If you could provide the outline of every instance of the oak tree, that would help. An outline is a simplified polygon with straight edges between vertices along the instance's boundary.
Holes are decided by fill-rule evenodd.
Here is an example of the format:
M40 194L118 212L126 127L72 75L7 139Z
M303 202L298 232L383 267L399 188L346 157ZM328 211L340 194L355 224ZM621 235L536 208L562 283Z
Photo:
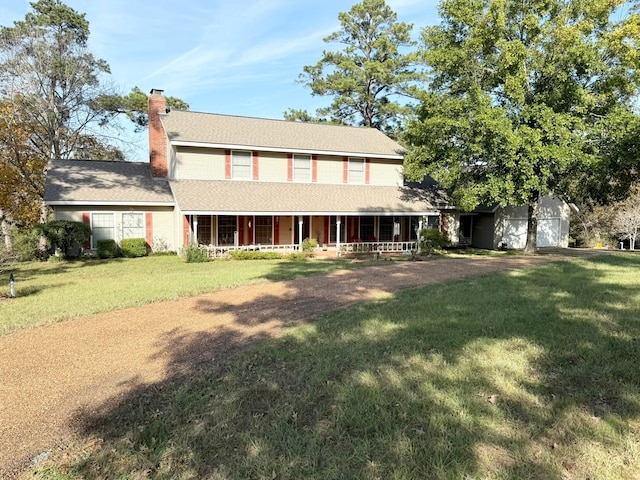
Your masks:
M619 0L581 0L577 2L558 0L443 0L440 5L441 25L426 28L422 33L424 46L423 57L430 70L430 91L422 97L417 119L409 126L406 139L413 147L407 158L407 172L415 179L430 175L451 191L455 202L468 211L481 204L528 204L527 253L535 252L539 197L544 194L563 195L569 193L577 178L586 178L611 161L625 132L607 135L606 129L622 116L636 118L633 101L638 92L640 57L640 18L630 2Z

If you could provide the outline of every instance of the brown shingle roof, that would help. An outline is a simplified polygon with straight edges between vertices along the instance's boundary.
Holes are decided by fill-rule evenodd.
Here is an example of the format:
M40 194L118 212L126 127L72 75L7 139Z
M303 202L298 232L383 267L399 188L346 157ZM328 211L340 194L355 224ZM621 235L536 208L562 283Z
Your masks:
M175 180L170 183L180 209L187 213L201 212L205 213L231 214L258 213L273 214L416 214L431 212L448 207L445 198L437 189L429 190L418 188L385 186L302 183L295 183L187 180Z
M364 156L402 158L404 151L400 145L376 129L324 124L295 122L287 121L182 111L173 111L160 117L171 142L200 143L205 144L253 147L257 149L282 151L287 150L295 151L344 153Z
M175 205L174 199L167 181L157 180L152 179L148 163L80 160L56 160L50 163L47 175L44 196L45 203L52 205L77 204L86 203L99 204Z

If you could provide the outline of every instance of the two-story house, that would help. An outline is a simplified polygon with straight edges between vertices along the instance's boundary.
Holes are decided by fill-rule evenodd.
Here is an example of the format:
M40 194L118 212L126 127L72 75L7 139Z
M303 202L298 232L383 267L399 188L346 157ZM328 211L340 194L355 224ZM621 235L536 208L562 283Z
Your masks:
M150 247L178 250L192 243L222 248L256 247L282 250L293 249L305 238L313 238L330 249L340 245L367 242L384 243L387 250L407 249L403 243L415 240L417 229L422 226L446 229L448 214L454 211L445 194L432 182L415 185L406 185L403 176L403 150L400 145L375 129L168 110L162 90L153 90L149 98L149 163L61 160L50 162L44 200L54 209L55 218L82 221L90 225L92 230L91 248L100 239L146 238Z

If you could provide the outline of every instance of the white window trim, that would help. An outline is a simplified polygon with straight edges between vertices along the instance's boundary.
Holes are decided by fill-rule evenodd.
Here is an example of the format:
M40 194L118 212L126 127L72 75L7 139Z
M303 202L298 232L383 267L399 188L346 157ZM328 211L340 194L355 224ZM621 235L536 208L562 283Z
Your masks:
M313 159L313 155L303 154L293 154L293 181L300 183L310 183L312 179ZM305 179L296 179L296 156L299 160L303 159L299 157L304 157L304 159L308 159L309 164L308 173L308 177Z
M238 181L249 181L253 180L253 158L254 156L253 151L243 150L231 150L231 179ZM235 177L234 153L240 153L244 154L249 153L249 173L248 177Z
M94 229L94 214L108 214L113 216L114 224L112 228L113 238L118 243L117 234L117 220L115 211L90 211L90 227L92 232L91 234L90 243L91 249L97 249L97 240L94 239L93 231ZM103 226L99 228L104 228Z
M363 157L348 157L348 183L353 184L366 184L366 159ZM355 160L362 164L362 180L357 182L353 181L351 177L351 170L352 160L355 165Z
M143 216L143 224L142 222L143 233L142 237L134 237L137 238L146 238L146 215L147 211L115 211L113 210L103 211L97 210L99 211L90 211L90 227L92 231L90 242L91 249L97 249L97 243L94 239L93 231L94 227L94 214L107 214L113 216L114 224L112 228L113 239L119 246L123 236L123 215L128 214L138 214Z
M124 225L123 216L129 214L133 214L142 215L142 233L143 233L141 237L130 237L133 238L146 238L146 212L138 211L124 211L120 213L120 223L116 225L118 236L120 240L124 239L123 235Z

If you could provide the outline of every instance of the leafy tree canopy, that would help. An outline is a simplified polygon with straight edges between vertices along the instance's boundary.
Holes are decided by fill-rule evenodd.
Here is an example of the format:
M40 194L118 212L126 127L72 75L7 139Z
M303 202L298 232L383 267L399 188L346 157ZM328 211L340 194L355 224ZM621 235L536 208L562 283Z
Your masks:
M110 71L106 61L95 57L87 48L89 24L84 14L79 13L58 0L40 0L31 4L32 10L20 21L0 29L0 158L3 184L0 189L0 218L28 224L33 218L34 203L38 205L40 222L46 221L48 210L42 199L48 161L52 159L83 158L107 160L125 160L121 147L127 147L125 141L117 141L122 128L113 119L124 113L140 128L147 124L147 96L136 87L127 95L120 95L107 79ZM176 108L188 109L188 105L179 99L169 98L168 103Z
M631 146L622 147L621 138L630 139L626 125L613 133L609 130L620 118L637 119L633 102L638 92L640 56L640 18L630 3L619 0L582 0L574 3L557 0L477 0L444 0L440 5L441 25L427 28L422 33L424 48L422 55L431 72L430 92L423 94L417 120L410 123L406 139L413 147L406 161L407 172L413 180L429 175L451 190L455 201L464 209L474 209L479 203L529 204L528 251L536 250L537 198L545 193L565 194L578 183L576 179L592 178L595 171L623 162Z
M331 106L317 111L320 118L328 117L341 123L372 127L389 132L400 124L409 111L408 107L399 103L399 98L415 95L415 83L423 78L423 74L417 67L418 57L416 52L403 53L403 49L417 45L411 38L412 25L397 21L397 16L383 0L364 0L352 7L350 11L339 13L341 29L325 38L325 42L345 44L344 49L339 51L324 51L318 64L305 66L298 80L311 89L313 95L334 97Z

